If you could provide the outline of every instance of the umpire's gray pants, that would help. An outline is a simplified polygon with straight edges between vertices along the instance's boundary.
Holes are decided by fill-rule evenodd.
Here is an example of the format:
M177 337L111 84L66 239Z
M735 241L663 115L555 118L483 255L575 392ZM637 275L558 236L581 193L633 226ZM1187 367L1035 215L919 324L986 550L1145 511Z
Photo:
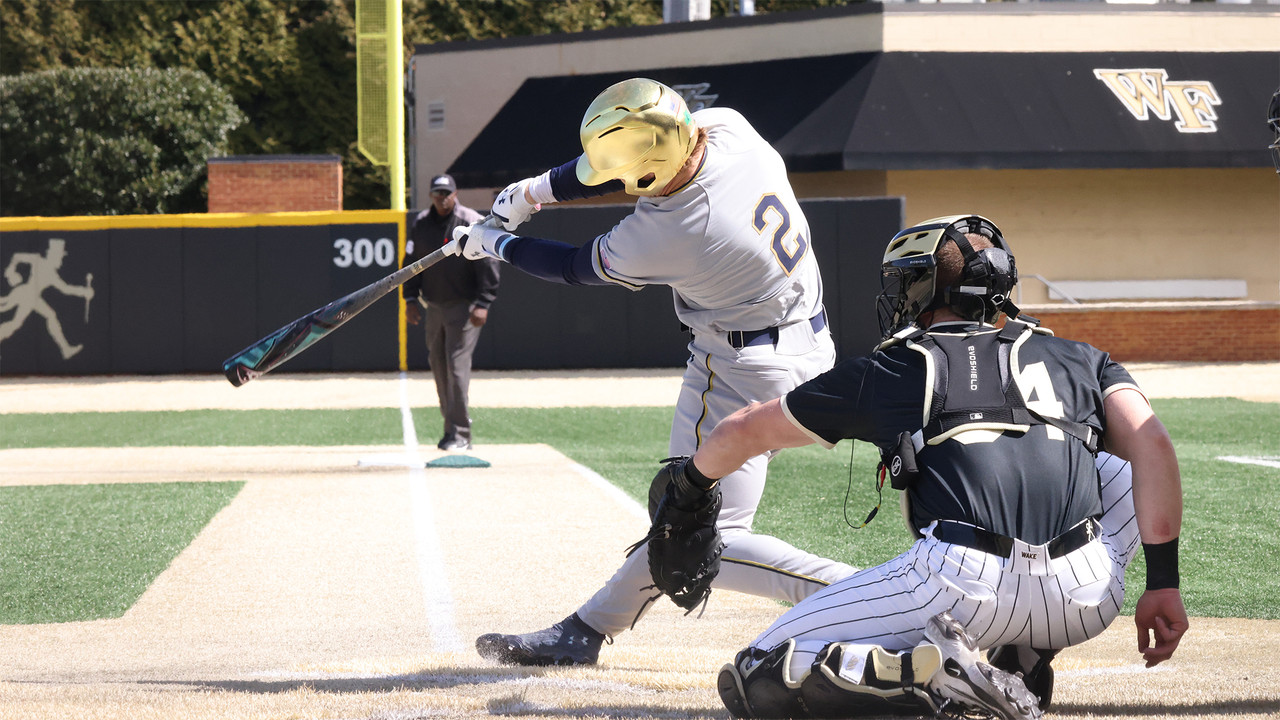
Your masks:
M467 442L471 442L471 422L468 411L468 396L473 354L482 329L470 323L471 304L467 302L451 304L424 303L424 321L428 359L434 378L444 423L444 438L455 437Z

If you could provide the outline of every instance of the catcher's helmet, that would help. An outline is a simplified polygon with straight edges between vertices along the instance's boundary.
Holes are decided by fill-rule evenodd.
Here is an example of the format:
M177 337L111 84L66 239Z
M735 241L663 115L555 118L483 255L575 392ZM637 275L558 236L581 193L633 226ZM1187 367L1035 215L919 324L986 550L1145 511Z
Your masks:
M1269 146L1273 161L1276 167L1278 173L1280 173L1280 88L1273 95L1269 104L1268 117L1268 123L1270 128L1275 135L1274 141Z
M650 79L632 78L610 86L590 104L581 123L580 138L584 153L577 161L576 175L586 185L598 185L614 179L623 180L627 194L649 196L660 194L693 152L697 126L681 96L669 87Z
M1009 294L1017 282L1016 266L1008 244L997 227L988 219L975 215L956 215L932 219L899 232L890 242L883 257L881 276L881 292L877 301L881 336L887 338L907 326L915 323L920 314L935 307L947 306L965 319L994 323L1000 311L1010 308ZM937 288L937 256L947 239L954 241L962 254L964 266L959 279L949 287ZM965 233L980 234L989 239L994 247L974 250Z

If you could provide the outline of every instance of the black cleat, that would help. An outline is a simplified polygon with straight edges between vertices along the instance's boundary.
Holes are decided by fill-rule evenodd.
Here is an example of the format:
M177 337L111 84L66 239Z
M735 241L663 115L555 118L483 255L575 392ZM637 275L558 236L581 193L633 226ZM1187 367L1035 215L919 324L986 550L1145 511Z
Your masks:
M1010 645L1006 645L991 649L988 653L988 661L995 668L1011 673L1020 673L1024 684L1039 700L1038 706L1042 710L1047 710L1051 704L1054 684L1054 672L1050 663L1059 650L1037 650ZM1029 659L1024 655L1035 655L1034 659Z
M437 448L448 452L462 452L472 450L472 445L469 440L455 436L447 436L441 439L437 445Z
M508 635L493 633L480 636L476 642L476 650L482 658L509 665L536 666L559 665L596 665L600 648L607 636L591 628L574 613L563 620L544 630L518 635Z
M731 663L723 666L718 676L717 683L717 690L725 706L729 710L731 717L740 719L753 717L747 702L741 676L736 665Z

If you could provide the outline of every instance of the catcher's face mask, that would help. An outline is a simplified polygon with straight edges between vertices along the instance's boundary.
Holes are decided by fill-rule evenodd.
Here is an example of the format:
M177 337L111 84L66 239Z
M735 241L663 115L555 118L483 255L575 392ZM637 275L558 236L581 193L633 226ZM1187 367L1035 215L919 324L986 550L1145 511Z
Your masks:
M918 226L901 232L893 238L885 252L881 272L881 292L877 299L878 320L882 338L886 338L914 321L933 301L936 275L936 251L943 234L939 231Z
M966 319L993 322L1006 301L1017 279L1013 256L999 229L988 219L974 215L958 215L932 219L899 232L889 243L882 262L881 292L877 300L878 319L883 339L916 322L920 313L944 303ZM957 285L946 288L937 288L937 252L948 239L956 243L966 264ZM980 234L990 239L994 247L975 251L965 236L966 232Z
M629 195L651 196L660 194L680 170L694 149L697 127L682 97L668 86L646 78L633 78L608 87L591 103L584 116L580 130L580 139L584 152L577 162L576 175L585 185L598 185L611 180L622 180Z

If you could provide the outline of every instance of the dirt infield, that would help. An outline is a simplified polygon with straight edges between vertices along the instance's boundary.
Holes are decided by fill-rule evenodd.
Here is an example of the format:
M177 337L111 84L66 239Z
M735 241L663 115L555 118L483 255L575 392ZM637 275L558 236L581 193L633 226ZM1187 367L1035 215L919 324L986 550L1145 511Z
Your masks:
M394 373L337 374L280 372L235 389L219 375L101 376L62 378L38 377L9 378L0 381L0 413L144 410L330 408L399 407L400 395L388 382L398 376ZM680 371L663 369L604 371L477 371L470 390L473 407L673 406L680 384ZM1134 363L1125 365L1149 397L1232 397L1280 403L1280 363ZM434 406L437 402L429 371L407 373L409 402L415 406Z
M89 482L245 481L243 488L121 618L90 622L0 627L0 718L412 718L504 716L545 717L727 717L712 687L716 670L783 610L770 600L716 592L703 617L686 617L667 601L601 653L601 666L584 669L505 668L486 663L471 648L476 634L537 629L562 618L601 584L620 562L622 549L647 529L641 509L598 477L546 445L476 446L490 467L464 470L396 466L396 458L434 459L439 453L395 444L385 446L305 448L175 448L0 451L0 485ZM1280 640L1280 622L1197 619L1175 659L1151 671L1140 667L1131 618L1121 618L1101 637L1060 656L1054 714L1064 716L1275 717L1280 711L1280 678L1267 657ZM20 379L0 382L2 412L63 412L136 409L398 406L403 396L416 405L434 405L434 388L425 374L353 376L280 375L235 390L219 377ZM476 405L671 404L679 375L664 371L608 375L480 373L472 386ZM1150 395L1228 395L1280 401L1280 364L1238 366L1130 368Z

